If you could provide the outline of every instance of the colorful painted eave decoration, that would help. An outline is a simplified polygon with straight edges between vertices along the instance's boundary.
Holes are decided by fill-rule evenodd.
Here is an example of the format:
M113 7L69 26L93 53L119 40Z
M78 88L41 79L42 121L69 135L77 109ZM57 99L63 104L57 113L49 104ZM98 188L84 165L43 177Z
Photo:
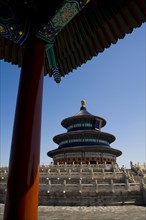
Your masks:
M77 15L90 0L66 0L51 19L41 28L36 35L38 38L42 39L48 43L46 46L46 52L48 60L49 65L55 80L58 84L61 80L61 77L58 70L54 47L55 36L73 19L75 15ZM8 15L3 15L3 17L0 17L0 32L1 36L13 41L15 43L21 46L26 40L28 36L29 32L29 22L27 22L27 17L25 17L23 22L17 19L16 17L14 20L14 15L9 6L3 2L3 10L5 11L9 11Z
M43 26L41 30L40 29L36 36L48 42L49 43L54 43L54 39L57 34L74 18L74 16L78 14L90 0L66 0L64 4L62 6L55 14L49 22Z
M51 70L54 77L54 80L58 83L60 83L61 79L61 76L58 69L57 65L57 61L55 52L54 47L54 43L56 35L70 22L84 7L90 0L66 0L64 4L62 6L55 14L49 22L43 26L41 30L37 33L37 37L47 42L46 48L46 52L48 60L49 66Z
M112 44L116 44L119 39L123 39L125 35L132 32L134 28L140 27L146 20L146 0L92 0L88 1L70 0L55 0L59 6L55 5L54 9L45 22L36 20L38 24L41 24L35 33L39 39L43 39L46 43L45 75L48 74L51 78L55 73L55 79L59 82L60 78L71 72L95 56L104 51L105 48L109 48ZM25 43L30 31L29 23L30 24L29 18L25 16L15 16L13 9L13 5L9 7L5 2L15 2L12 0L0 0L0 58L7 62L10 62L21 67L23 58L23 54L25 50ZM43 1L39 0L38 1L43 5ZM15 0L18 4L20 0ZM26 2L35 2L35 0Z

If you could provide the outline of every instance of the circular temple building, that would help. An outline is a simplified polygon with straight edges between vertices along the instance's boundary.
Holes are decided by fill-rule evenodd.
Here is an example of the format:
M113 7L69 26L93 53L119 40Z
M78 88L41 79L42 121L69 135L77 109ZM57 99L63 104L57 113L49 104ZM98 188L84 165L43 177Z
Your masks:
M54 142L59 145L57 149L48 152L47 155L52 158L53 158L54 164L90 164L101 164L105 163L110 164L116 163L116 158L122 154L121 151L113 148L109 145L116 140L115 136L111 134L100 131L106 124L106 119L90 114L86 109L85 100L81 100L81 106L80 111L75 115L71 117L64 119L61 123L62 126L67 129L67 132L55 136L53 139Z

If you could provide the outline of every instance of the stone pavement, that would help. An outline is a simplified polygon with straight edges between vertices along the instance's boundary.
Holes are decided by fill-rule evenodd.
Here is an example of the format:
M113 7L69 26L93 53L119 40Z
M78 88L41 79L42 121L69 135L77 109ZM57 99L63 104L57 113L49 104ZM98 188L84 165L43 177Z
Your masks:
M45 206L40 206L39 209L39 220L146 220L146 207L142 206L138 206L129 205L125 206L108 206L88 207L74 207L60 206L62 207L56 206L57 207L49 206L51 207ZM2 220L3 211L4 205L0 204L0 220Z

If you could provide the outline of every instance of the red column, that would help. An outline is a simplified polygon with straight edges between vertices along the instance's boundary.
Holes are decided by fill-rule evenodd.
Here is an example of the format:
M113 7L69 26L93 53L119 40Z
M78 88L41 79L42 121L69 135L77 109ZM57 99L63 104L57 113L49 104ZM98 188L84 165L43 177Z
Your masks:
M38 195L39 173L40 151L41 118L42 104L42 97L43 83L44 69L45 51L43 42L35 38L27 43L25 51L19 86L17 101L14 124L12 141L10 158L9 165L9 173L7 185L7 192L5 208L4 215L4 220L38 220Z

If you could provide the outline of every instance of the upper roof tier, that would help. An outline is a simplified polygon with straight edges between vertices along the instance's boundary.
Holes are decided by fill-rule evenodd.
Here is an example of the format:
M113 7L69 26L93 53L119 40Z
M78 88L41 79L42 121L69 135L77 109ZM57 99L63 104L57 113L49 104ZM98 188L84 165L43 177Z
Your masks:
M84 127L84 131L86 129L101 129L106 124L106 120L104 118L97 116L93 115L86 110L86 104L85 100L82 100L81 103L81 107L79 112L73 116L71 117L65 118L67 119L62 120L61 125L69 131L78 130L81 128L82 130ZM83 128L83 124L87 126L84 126Z
M102 52L112 44L117 43L118 39L124 38L125 34L131 33L133 29L142 26L140 25L146 21L146 0L72 0L32 0L34 1L27 0L23 1L17 0L8 0L6 1L2 0L0 3L0 59L2 59L13 64L22 65L24 51L27 40L32 35L44 41L46 45L49 44L46 51L45 72L44 74L49 73L50 78L53 73L48 57L48 47L52 46L54 51L52 51L53 57L52 56L53 61L59 70L60 75L64 76L92 58Z

